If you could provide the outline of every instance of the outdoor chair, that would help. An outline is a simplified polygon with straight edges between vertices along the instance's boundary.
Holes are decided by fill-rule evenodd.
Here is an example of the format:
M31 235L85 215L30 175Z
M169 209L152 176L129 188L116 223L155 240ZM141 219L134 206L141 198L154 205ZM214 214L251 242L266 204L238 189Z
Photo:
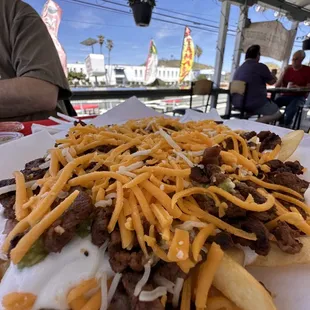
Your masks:
M247 83L243 81L237 80L230 82L229 91L229 103L228 101L229 107L228 114L224 116L225 119L229 119L232 117L243 119L248 118L253 115L250 115L246 114L245 109L245 102L247 87ZM239 103L240 108L237 108L233 106L233 100Z
M299 130L300 128L302 117L304 106L304 104L299 104L298 107L298 109L294 117L294 120L292 128L294 130Z
M205 111L206 113L208 107L213 87L213 82L209 80L205 79L194 82L191 83L190 102L189 109L196 110L194 111L202 112L200 109L192 108L193 98L194 95L199 95L203 96L208 95L208 98L207 103L205 107ZM187 108L187 107L178 108L173 110L173 115L179 114L180 115L184 115Z

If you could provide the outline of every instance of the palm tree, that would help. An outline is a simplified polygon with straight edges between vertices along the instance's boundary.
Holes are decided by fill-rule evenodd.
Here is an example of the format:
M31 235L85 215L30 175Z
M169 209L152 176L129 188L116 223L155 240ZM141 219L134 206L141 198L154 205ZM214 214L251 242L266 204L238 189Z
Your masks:
M114 46L114 44L112 40L108 39L106 43L106 47L107 47L109 53L108 58L109 58L108 61L109 66L110 64L111 56L111 52Z
M110 84L110 80L111 70L110 66L111 60L111 52L114 46L114 44L112 40L108 39L106 43L106 46L108 50L108 63L109 67L108 72L108 84Z
M203 49L198 45L196 45L195 48L195 55L197 58L197 63L199 63L199 60L201 56L203 53Z
M98 42L100 46L100 54L104 53L103 52L102 49L105 39L106 38L102 35L98 35L97 38L98 36Z
M98 43L97 42L97 40L92 38L89 38L80 43L81 44L87 46L91 46L92 52L93 54L94 52L94 44Z

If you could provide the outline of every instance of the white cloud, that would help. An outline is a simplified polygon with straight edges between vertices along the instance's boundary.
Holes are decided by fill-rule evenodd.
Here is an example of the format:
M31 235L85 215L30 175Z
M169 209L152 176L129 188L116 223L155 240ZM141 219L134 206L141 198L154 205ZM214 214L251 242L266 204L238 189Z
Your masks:
M103 18L98 16L96 13L96 11L90 8L84 8L79 10L78 14L74 15L74 20L76 20L76 22L70 22L71 27L82 30L84 29L95 28L97 23L100 24L99 23L103 24ZM100 25L97 26L98 27L100 27Z
M173 25L164 25L159 29L155 35L156 39L159 40L165 38L170 37L175 35L175 31L176 27Z

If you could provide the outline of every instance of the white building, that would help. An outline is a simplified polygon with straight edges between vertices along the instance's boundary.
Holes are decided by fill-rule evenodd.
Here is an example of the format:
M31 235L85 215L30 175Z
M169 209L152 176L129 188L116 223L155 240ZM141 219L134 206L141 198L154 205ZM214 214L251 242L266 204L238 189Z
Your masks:
M97 79L99 85L123 86L127 85L132 86L144 85L144 81L146 66L119 65L105 65L105 70L106 74L103 76L98 76ZM163 81L168 85L177 85L179 76L179 68L171 67L158 67L157 78ZM86 75L86 76L94 86L96 80L94 76L89 76L87 73L86 67L84 63L76 63L74 64L68 64L68 72L80 72ZM185 82L192 81L197 75L202 74L206 74L207 78L212 79L214 73L214 69L207 69L193 72L185 78ZM222 72L223 77L226 72Z
M67 64L68 73L69 72L79 72L84 74L87 75L86 67L85 63L81 63L77 62L79 63Z

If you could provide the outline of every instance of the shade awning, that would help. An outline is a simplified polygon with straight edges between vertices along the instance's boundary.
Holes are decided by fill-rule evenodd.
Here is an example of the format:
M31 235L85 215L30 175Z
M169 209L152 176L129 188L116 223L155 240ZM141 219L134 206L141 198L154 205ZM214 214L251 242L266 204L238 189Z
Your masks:
M242 4L253 5L255 4L272 9L285 13L288 18L292 20L299 21L301 22L306 20L310 20L310 0L263 0L259 1L255 0L235 0L233 1Z

